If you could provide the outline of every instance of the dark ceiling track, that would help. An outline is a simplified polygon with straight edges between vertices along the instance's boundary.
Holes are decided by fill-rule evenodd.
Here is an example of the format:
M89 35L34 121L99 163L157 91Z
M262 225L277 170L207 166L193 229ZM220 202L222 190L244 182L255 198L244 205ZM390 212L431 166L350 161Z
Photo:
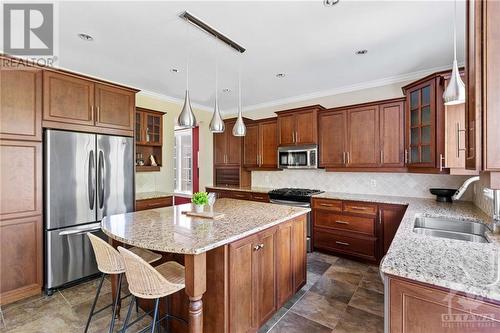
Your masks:
M209 34L213 36L217 39L223 42L232 48L240 53L244 53L246 49L226 36L221 33L204 22L191 14L186 11L178 16L183 19Z

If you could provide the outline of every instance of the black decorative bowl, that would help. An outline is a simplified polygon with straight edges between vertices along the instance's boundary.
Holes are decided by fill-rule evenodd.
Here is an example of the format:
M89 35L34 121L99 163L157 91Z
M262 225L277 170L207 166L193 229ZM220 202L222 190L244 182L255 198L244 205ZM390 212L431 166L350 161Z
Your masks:
M435 188L431 188L430 191L431 194L436 195L436 201L441 202L452 202L452 196L456 193L457 189L447 189Z

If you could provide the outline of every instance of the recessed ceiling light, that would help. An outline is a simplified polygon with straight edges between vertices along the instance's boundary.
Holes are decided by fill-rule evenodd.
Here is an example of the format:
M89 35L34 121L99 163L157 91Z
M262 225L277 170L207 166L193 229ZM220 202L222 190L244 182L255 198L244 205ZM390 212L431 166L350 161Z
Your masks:
M323 2L324 6L329 7L333 6L339 3L340 0L323 0Z
M354 53L357 55L363 55L368 53L368 50L364 49L360 50L358 50Z
M277 73L276 76L278 78L283 78L287 75L284 73Z
M176 68L172 68L171 67L170 72L175 73L179 73L180 71L180 70Z
M95 39L92 36L84 33L80 33L79 32L78 37L85 41L92 41Z
M230 93L231 91L232 90L228 88L224 88L223 90L222 88L222 92L226 93Z

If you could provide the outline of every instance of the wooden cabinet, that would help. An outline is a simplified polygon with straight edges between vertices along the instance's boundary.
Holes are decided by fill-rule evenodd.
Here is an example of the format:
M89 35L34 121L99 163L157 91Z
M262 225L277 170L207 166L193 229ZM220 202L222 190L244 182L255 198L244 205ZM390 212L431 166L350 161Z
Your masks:
M172 206L173 204L173 197L171 196L167 196L165 197L161 197L148 199L136 200L136 207L135 211L141 211L143 210L159 208Z
M262 168L263 169L277 169L277 118L260 120L247 126L247 133L244 139L244 156L243 163L244 167L252 169Z
M164 113L162 112L137 107L135 114L135 126L136 160L141 159L145 161L143 166L136 165L136 171L159 171L162 164L162 148L163 126L163 117ZM151 166L150 155L153 155L158 166Z
M317 116L318 111L325 109L319 105L314 105L306 107L277 112L278 118L277 117L278 139L279 146L301 145L318 144Z
M70 74L46 70L43 73L43 123L44 127L56 128L70 130L78 130L91 132L132 136L134 130L135 90L104 84L85 78Z
M249 186L251 182L251 176L250 172L243 168L244 157L243 156L243 138L234 136L232 134L232 128L236 120L234 119L225 120L226 131L222 133L214 133L213 138L214 184L217 186ZM252 123L250 119L244 119L247 124Z
M442 72L433 74L402 88L406 96L406 142L407 166L410 172L439 173L448 173L444 166L445 146L445 136L444 103L442 97L444 89L444 81L443 76L448 72Z
M389 284L388 300L389 304L389 333L451 332L456 333L475 332L498 332L498 319L500 315L500 306L481 298L472 298L451 290L446 290L425 284L388 276L385 282Z
M231 190L233 189L224 190L207 187L206 190L208 192L217 194L218 198L230 198L242 200L246 200L262 202L269 202L269 194L260 192L243 191Z
M378 106L372 106L357 108L348 110L347 117L347 159L347 165L350 167L374 167L379 166L380 159L379 150L379 117Z
M277 309L276 297L275 252L275 246L276 228L271 228L233 243L229 247L229 294L231 306L229 310L230 316L230 332L243 332L256 331Z
M41 116L42 112L42 72L41 70L16 64L14 68L6 66L0 67L0 107L1 111L0 116L0 139L25 140L31 140L40 141L42 137Z
M404 146L405 142L404 137L404 104L403 100L395 100L397 101L381 104L379 107L379 119L380 123L379 127L380 153L380 164L382 168L402 168L405 166L404 153Z
M0 119L0 281L0 304L4 305L40 293L43 283L43 249L42 146L42 71L37 68L25 66L12 59L0 57L2 61L0 71L0 106L1 110Z
M319 140L320 166L332 171L348 168L357 171L404 171L404 136L403 127L404 111L403 98L369 103L332 109L320 112L318 117L319 129Z
M313 247L316 249L356 258L370 262L378 262L387 251L393 239L406 210L406 206L337 200L320 198L313 198L312 204L313 210Z
M380 246L380 258L382 258L387 252L392 242L408 206L398 205L381 204L379 207L379 239L381 239Z

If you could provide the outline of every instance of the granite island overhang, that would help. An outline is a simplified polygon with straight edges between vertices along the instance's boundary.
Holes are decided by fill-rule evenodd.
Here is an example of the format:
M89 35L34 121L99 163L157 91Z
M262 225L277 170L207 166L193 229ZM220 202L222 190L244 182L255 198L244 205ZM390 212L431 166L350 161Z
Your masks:
M183 212L192 210L190 204L109 216L102 219L101 228L115 246L126 244L164 253L164 260L176 260L185 266L186 291L172 296L170 312L189 321L190 332L227 332L258 328L306 283L306 215L311 209L231 199L218 199L213 210L225 215L219 219L209 219L186 216ZM173 321L171 328L173 332L177 330ZM189 303L189 310L185 310L185 303Z

